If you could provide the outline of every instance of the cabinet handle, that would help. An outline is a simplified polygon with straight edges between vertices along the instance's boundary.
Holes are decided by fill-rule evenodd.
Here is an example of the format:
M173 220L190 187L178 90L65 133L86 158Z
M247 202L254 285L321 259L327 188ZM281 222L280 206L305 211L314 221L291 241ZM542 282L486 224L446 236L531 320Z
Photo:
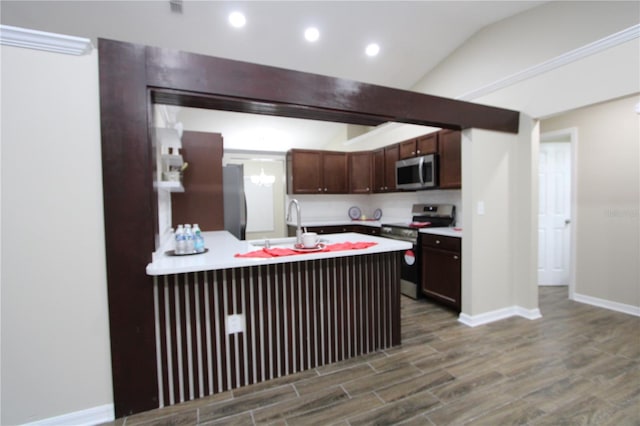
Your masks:
M371 191L370 190L368 186L365 190L367 192Z
M416 153L415 151L410 154L414 155L416 154Z
M436 242L435 240L436 244L440 244L440 240L436 240Z
M318 188L318 192L322 192L322 188Z
M458 260L460 258L456 255L454 255L453 258L454 260Z
M419 150L417 150L417 154L420 154L422 152Z
M324 191L327 192L327 188L325 188Z

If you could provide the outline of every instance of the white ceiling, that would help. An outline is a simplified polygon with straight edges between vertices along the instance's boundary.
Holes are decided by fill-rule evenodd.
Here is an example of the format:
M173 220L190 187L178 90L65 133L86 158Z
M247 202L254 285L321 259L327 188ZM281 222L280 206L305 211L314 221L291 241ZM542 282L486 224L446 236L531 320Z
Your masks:
M96 39L100 37L181 50L332 76L409 90L430 70L475 33L486 26L546 2L542 1L274 1L237 2L233 1L183 1L183 14L171 12L169 0L140 1L10 1L2 0L0 22L4 24ZM236 10L242 11L247 16L247 26L241 29L232 28L227 21L228 13ZM312 24L320 30L320 41L311 44L304 40L303 31ZM373 41L381 46L380 54L373 59L364 54L366 44ZM323 141L338 131L336 127L325 125L315 130ZM245 145L225 135L225 146L238 149ZM299 130L291 129L292 140L301 139L295 135ZM288 132L284 124L275 124L281 131ZM276 151L289 149L282 144ZM252 127L251 123L245 122L244 127Z

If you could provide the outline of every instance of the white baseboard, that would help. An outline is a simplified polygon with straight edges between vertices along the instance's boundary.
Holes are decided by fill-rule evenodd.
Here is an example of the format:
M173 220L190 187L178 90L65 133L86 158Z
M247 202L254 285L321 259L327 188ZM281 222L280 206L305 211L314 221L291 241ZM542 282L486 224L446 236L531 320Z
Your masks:
M640 307L598 298L577 293L573 293L573 300L579 302L615 311L635 316L640 316Z
M518 306L509 307L472 316L462 313L459 316L458 321L470 327L475 327L515 316L519 316L531 320L540 319L542 316L539 309L528 309Z
M83 425L91 426L102 423L112 421L115 419L114 414L114 404L106 404L105 405L99 406L54 417L49 418L26 424L28 426L78 426Z

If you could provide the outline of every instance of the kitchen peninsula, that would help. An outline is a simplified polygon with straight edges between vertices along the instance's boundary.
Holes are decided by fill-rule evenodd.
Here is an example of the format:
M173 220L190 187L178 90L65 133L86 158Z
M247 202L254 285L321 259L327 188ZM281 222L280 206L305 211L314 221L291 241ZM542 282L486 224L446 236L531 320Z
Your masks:
M159 405L164 406L283 376L400 344L400 255L410 247L409 243L354 233L323 235L325 244L374 242L369 248L337 251L320 251L268 258L235 257L260 248L259 242L240 241L226 231L204 232L208 253L185 256L168 256L160 249L146 268L147 274L153 276L154 312ZM273 239L272 247L279 242Z

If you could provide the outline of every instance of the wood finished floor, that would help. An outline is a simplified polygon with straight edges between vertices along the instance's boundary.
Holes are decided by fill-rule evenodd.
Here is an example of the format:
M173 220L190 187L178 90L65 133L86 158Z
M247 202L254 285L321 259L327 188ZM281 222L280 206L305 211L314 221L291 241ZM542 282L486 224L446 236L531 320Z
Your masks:
M350 425L391 424L425 425L640 425L640 318L582 304L567 300L567 287L541 287L539 307L544 318L532 321L517 317L470 329L459 323L455 314L432 303L402 298L402 346L201 399L116 420L108 425L306 425L327 424Z

